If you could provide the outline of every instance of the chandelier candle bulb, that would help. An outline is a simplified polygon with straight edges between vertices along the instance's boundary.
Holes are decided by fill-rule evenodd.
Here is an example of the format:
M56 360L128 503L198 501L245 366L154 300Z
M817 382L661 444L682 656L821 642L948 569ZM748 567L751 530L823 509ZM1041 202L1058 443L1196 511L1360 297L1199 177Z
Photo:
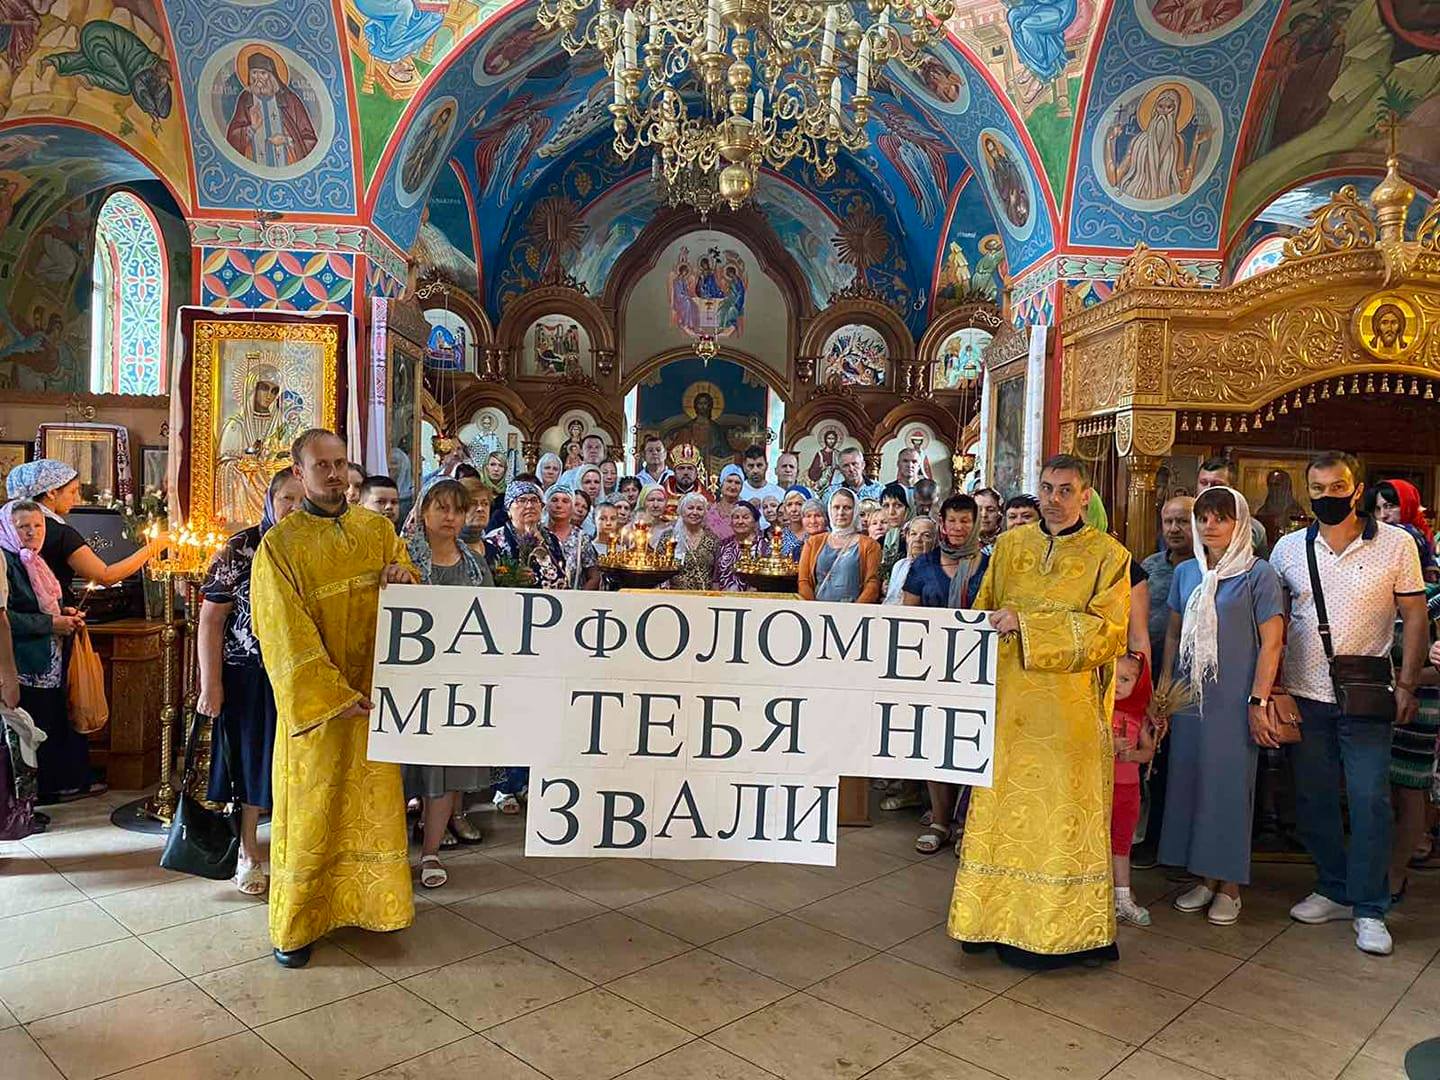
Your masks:
M752 111L752 124L758 127L762 121L764 105L764 94L763 89L757 89L754 96Z
M638 65L637 55L638 21L633 6L625 11L623 23L623 42L626 61L627 65Z
M660 15L659 0L652 0L648 14L648 31L647 40L650 45L658 46L660 42Z
M856 97L868 97L872 45L870 38L867 34L862 40L859 49L856 85Z
M834 59L836 32L838 21L838 7L832 5L827 8L823 34L820 64L822 68L833 68Z
M709 0L706 21L706 47L708 52L717 53L720 48L720 27L719 0Z
M830 102L830 125L832 129L840 128L842 101L842 84L837 75L831 83Z

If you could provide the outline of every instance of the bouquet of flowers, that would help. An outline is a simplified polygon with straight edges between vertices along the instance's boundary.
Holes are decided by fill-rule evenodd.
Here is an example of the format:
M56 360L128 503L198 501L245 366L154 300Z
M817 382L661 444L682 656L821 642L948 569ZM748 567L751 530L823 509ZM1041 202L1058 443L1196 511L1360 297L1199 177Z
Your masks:
M493 577L496 585L502 587L519 588L534 587L535 577L527 562L511 555L501 555L495 559L492 567Z
M119 513L123 521L126 537L139 546L143 546L149 541L144 531L153 521L159 521L163 528L168 519L168 498L164 488L148 487L143 490L134 508L127 501L116 498L109 492L101 492L96 499L96 504Z

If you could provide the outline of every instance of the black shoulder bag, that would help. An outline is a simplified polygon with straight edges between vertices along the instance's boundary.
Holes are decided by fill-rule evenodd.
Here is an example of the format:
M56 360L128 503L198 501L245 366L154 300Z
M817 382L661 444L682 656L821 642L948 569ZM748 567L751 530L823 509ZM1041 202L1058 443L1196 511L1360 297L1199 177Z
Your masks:
M1392 723L1396 715L1396 708L1393 666L1388 656L1337 655L1334 651L1331 631L1316 559L1314 536L1309 536L1306 543L1309 574L1317 617L1318 630L1324 649L1339 712L1355 720Z
M160 864L164 868L213 880L225 880L236 875L239 849L238 825L232 801L226 811L211 811L189 793L196 775L195 755L200 725L213 720L195 712L186 743L183 773L180 778L177 804ZM219 746L212 746L212 752L224 754L228 749L223 724L215 723L214 730Z

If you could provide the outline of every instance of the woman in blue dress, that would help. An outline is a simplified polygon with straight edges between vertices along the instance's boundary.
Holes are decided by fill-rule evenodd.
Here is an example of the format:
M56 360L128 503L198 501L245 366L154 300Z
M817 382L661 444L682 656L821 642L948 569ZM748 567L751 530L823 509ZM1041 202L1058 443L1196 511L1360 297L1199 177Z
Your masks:
M1274 745L1265 714L1283 650L1283 601L1279 578L1267 562L1254 556L1248 503L1240 492L1226 487L1213 487L1198 495L1192 512L1195 558L1177 567L1169 593L1170 615L1162 670L1189 681L1196 703L1171 718L1168 777L1159 862L1184 867L1202 880L1174 901L1177 910L1194 914L1205 910L1212 925L1230 925L1237 921L1241 907L1240 886L1249 883L1254 795L1259 745Z

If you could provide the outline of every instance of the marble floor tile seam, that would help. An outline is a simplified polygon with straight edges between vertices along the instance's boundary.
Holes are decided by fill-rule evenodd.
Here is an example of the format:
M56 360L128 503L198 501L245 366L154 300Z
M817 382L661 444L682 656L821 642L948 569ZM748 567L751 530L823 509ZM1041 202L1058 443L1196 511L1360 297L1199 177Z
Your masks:
M91 1002L39 1016L31 1016L20 1025L27 1028L31 1024L53 1019L96 1005L111 1003L119 1000L165 987L177 985L181 983L190 983L194 985L192 979L177 970L170 963L147 943L132 934L130 937L134 938L163 964L175 972L176 977L153 985L145 986L130 990ZM30 964L41 964L68 955L85 950L81 949L65 953L30 961L0 969L0 980L7 974L14 975L18 970ZM116 942L107 942L107 946Z
M1207 1078L1212 1077L1216 1080L1227 1080L1221 1074L1210 1072L1187 1062L1181 1061L1162 1052L1148 1045L1133 1046L1128 1053L1109 1070L1101 1080L1119 1073L1125 1062L1142 1051L1170 1062L1183 1069L1188 1069ZM1177 1021L1186 1014L1182 1013L1176 1019Z
M1229 1009L1217 1002L1201 999L1194 1002L1138 1047L1158 1056L1165 1057L1169 1060L1178 1060L1166 1054L1154 1045L1170 1027L1182 1021L1197 1007L1207 1006L1241 1019L1258 1022L1290 1035L1294 1035L1335 1049L1338 1053L1351 1055L1345 1059L1347 1063L1359 1054L1365 1044L1362 1040L1361 1047L1351 1052L1346 1047L1308 1033L1303 1034L1271 1024L1259 1017ZM1182 1060L1181 1064L1190 1064L1191 1069L1197 1067ZM1343 1067L1335 1073L1336 1077L1343 1071Z

